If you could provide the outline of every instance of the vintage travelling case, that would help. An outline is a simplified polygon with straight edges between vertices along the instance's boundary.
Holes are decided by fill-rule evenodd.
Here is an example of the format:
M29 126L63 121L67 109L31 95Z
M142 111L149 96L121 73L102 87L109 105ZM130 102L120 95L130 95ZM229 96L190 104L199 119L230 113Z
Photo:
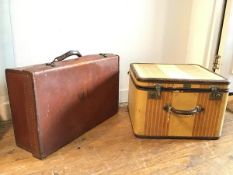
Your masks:
M60 148L82 134L113 115L118 111L119 78L119 56L111 54L104 54L83 56L77 51L70 51L65 54L54 59L54 61L48 64L44 64L26 67L6 70L6 77L12 115L16 144L20 147L31 152L37 158L41 159ZM77 55L77 58L64 61L63 60L72 55Z
M220 136L224 119L224 113L226 108L226 104L228 96L228 88L229 82L225 78L210 71L198 65L180 65L152 64L134 63L136 64L131 64L129 73L130 77L129 86L129 111L133 130L136 136L146 137L167 138L187 138L210 139L216 139Z

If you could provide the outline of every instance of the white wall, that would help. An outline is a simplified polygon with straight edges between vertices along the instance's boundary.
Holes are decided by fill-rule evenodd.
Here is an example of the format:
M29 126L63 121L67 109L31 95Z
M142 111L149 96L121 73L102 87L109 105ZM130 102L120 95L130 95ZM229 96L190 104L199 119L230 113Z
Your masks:
M228 0L225 17L223 29L221 42L220 44L219 55L221 55L221 62L220 73L226 77L232 82L233 82L233 31L233 0ZM231 83L230 88L231 91L233 91L233 83Z
M191 22L191 14L193 1L191 0L167 0L166 3L163 16L163 21L158 25L161 25L162 32L156 30L156 27L154 30L155 33L162 36L162 37L161 41L157 41L157 45L160 46L161 52L160 58L162 63L185 63L186 57L187 44L189 36L189 30ZM158 20L155 17L154 20Z
M9 1L7 0L0 0L0 120L8 120L9 118L9 106L8 102L6 85L5 80L5 73L4 71L6 67L10 67L14 66L14 57L12 39L11 27L10 23L9 8Z
M193 63L198 64L205 65L207 60L208 52L211 46L209 45L213 43L211 41L210 43L211 31L214 26L212 26L213 20L213 14L215 7L216 1L220 1L218 0L194 0L192 8L190 21L191 21L190 25L189 38L187 43L186 62L187 63ZM221 17L221 14L216 14L220 17ZM214 33L215 37L217 33ZM217 30L214 27L215 31ZM216 43L216 41L213 42Z
M38 1L22 0L20 1L12 0L11 12L15 46L16 60L17 66L21 66L39 63L49 62L55 57L71 49L78 49L84 55L86 54L108 52L106 53L115 53L121 55L120 84L120 91L125 95L121 95L122 101L127 100L128 78L127 72L129 68L129 63L134 62L161 62L161 56L165 51L162 44L165 29L168 22L164 20L167 13L167 1L143 0L100 0L96 1L92 0L76 0L50 1L44 0Z
M16 65L21 66L40 63L49 62L55 57L71 49L78 49L83 55L87 54L105 52L111 52L121 55L120 78L120 101L127 101L128 78L127 73L130 62L160 62L181 63L185 61L186 49L192 4L192 0L101 0L96 1L92 0L63 0L59 1L47 0L34 1L26 0L11 0L11 12L15 47Z
M7 58L13 58L13 53L11 40L10 23L12 25L14 48L16 66L21 66L49 62L55 57L71 49L78 49L83 55L103 52L119 54L121 56L120 75L120 102L127 102L128 82L127 72L129 68L129 64L133 62L150 62L173 63L195 63L204 64L208 41L210 37L209 33L211 24L213 27L213 10L216 3L223 0L131 0L62 0L42 0L38 1L24 0L0 0L0 8L4 8L5 10L0 9L1 19L7 19L0 22L5 30L0 30L0 36L9 38L1 40L9 42L8 45L4 43L1 49L8 53L8 56L4 56L4 63L0 63L6 67L5 61L12 60ZM2 93L6 98L5 86L0 88L3 89Z

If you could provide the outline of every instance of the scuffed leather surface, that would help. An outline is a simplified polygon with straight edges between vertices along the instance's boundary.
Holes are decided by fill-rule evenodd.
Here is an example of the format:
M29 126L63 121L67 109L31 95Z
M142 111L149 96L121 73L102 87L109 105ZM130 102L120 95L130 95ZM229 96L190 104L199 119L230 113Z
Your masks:
M12 70L13 73L22 72L29 72L31 76L32 74L34 94L27 94L30 95L34 95L35 103L36 123L37 121L38 145L40 149L39 156L37 156L38 153L33 153L36 157L41 158L45 157L71 141L103 121L112 116L118 111L119 85L119 58L115 55L109 55L106 59L98 55L92 55L90 56L86 56L79 59L68 60L63 62L57 62L54 68L44 65L37 65L29 67ZM9 87L16 86L13 82L7 84L10 92L15 90ZM17 100L12 103L20 103L19 99L11 98L9 100ZM18 129L22 125L20 122L14 124ZM11 76L10 75L6 77L10 82ZM19 104L23 109L28 107ZM24 137L20 133L17 137ZM16 108L15 105L11 105L11 108ZM9 92L10 96L15 93ZM19 109L11 109L14 111L20 110ZM30 116L25 116L30 120ZM22 98L20 102L24 102ZM17 120L12 121L17 122Z

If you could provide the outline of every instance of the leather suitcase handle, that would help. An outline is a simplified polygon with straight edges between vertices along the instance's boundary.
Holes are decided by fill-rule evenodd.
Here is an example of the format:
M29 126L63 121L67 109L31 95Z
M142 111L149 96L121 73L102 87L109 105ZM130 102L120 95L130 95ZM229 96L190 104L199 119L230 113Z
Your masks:
M166 104L163 109L168 112L170 112L180 115L193 115L201 112L204 111L204 110L205 109L200 106L196 106L195 108L188 110L184 110L176 109L169 104Z
M46 63L47 66L50 66L55 67L55 62L60 61L62 61L71 56L75 55L79 57L82 57L81 53L77 50L71 50L55 58L54 59L51 63Z

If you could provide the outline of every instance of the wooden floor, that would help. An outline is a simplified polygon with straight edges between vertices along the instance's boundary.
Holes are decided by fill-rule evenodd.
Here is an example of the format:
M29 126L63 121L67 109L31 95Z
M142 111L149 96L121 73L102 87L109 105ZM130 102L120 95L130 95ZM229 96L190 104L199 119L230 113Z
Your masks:
M143 139L135 138L132 131L127 110L125 107L121 107L118 114L80 137L47 158L43 161L33 158L31 154L19 148L15 145L12 127L10 123L0 124L0 175L14 174L21 175L61 175L65 174L84 175L100 175L104 174L109 175L113 174L126 175L152 175L156 174L165 175L173 174L208 175L233 175L233 113L226 112L226 119L224 124L223 135L219 140L212 141L200 140L175 140Z

